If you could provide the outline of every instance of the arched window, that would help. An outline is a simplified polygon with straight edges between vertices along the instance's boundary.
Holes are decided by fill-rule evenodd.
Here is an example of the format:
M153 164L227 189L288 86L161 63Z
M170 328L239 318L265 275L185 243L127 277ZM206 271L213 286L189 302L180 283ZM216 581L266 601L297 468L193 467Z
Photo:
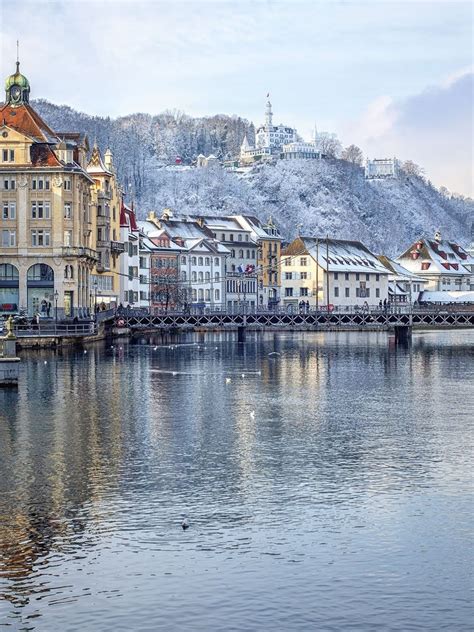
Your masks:
M182 256L181 259L182 264L186 264L186 256Z
M27 274L27 279L33 281L54 281L54 273L51 267L45 264L35 264L29 268Z
M243 258L244 257L244 253L243 249L240 249L239 252L239 258Z
M246 253L247 258L250 259L250 250L247 250Z
M238 236L238 241L241 242L242 240L242 236L240 233Z
M205 279L206 281L210 281L210 272L206 271L205 274Z
M194 255L192 258L192 265L195 266L196 264L196 258Z
M216 257L214 259L214 265L218 267L219 267L219 259L220 258Z
M205 259L205 265L208 266L210 265L210 259L211 258L207 257Z
M197 293L196 289L193 289L192 292L192 299L193 301L197 301Z
M18 269L14 266L10 264L0 264L0 280L15 280L19 279L19 274Z
M204 291L203 289L199 289L198 292L198 299L199 301L203 301L204 299Z
M198 276L198 281L201 282L203 281L203 272L201 271L199 271Z
M217 271L214 276L214 280L218 282L219 280L219 274Z
M201 266L203 265L203 257L199 257L198 260L198 265Z
M210 291L209 289L206 289L205 294L205 299L206 301L210 301L211 300Z
M215 301L219 301L220 299L220 293L219 289L216 289L214 293Z
M196 271L193 271L192 274L192 280L194 283L197 279L197 275Z
M182 271L181 274L182 281L186 281L187 280L187 276L186 271Z
M235 251L233 248L231 251L231 257L235 258Z

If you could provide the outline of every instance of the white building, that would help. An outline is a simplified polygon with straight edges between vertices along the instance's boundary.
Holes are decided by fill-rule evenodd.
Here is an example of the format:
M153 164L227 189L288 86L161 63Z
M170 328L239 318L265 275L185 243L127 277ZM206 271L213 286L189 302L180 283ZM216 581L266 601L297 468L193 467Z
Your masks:
M120 217L120 241L124 244L125 250L124 254L120 257L120 302L124 305L139 306L140 287L139 270L140 265L139 248L139 230L134 211L122 202Z
M240 156L242 162L252 162L256 160L268 159L275 155L279 155L283 146L298 141L296 129L281 124L277 125L273 125L273 114L270 100L268 100L266 105L265 116L265 123L258 128L256 132L256 142L254 147L250 145L246 136L245 136L241 147Z
M423 291L427 280L412 272L387 256L381 255L377 257L381 263L386 267L389 272L389 285L388 289L389 299L390 303L404 303L411 304L419 300L420 294Z
M399 169L399 161L395 158L388 158L384 159L366 159L365 174L366 179L377 179L394 178L398 177Z
M282 146L281 159L320 159L323 155L316 144L312 142L297 141Z
M310 307L322 309L337 306L351 306L378 305L380 300L388 299L388 270L369 249L360 242L310 237L297 237L282 253L281 278L282 306L297 309L301 301L308 302Z
M457 243L441 239L439 230L433 239L421 238L416 241L395 260L413 273L426 280L425 291L465 291L474 290L474 257Z
M199 216L195 218L200 224L208 229L211 235L227 249L228 253L225 259L225 281L226 309L243 309L254 310L258 304L257 263L258 245L252 239L252 231L241 226L237 219L232 217Z
M140 230L139 239L139 298L138 305L142 308L151 308L151 289L150 285L151 281L151 256L154 249L154 245Z

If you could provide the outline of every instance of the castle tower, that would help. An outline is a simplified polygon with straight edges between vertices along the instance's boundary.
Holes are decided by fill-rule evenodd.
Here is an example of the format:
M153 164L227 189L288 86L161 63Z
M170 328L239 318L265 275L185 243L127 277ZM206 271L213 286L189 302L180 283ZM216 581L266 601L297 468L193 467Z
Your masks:
M265 116L265 126L268 131L273 125L272 118L273 115L271 103L269 99L269 93L267 94L268 100L266 105Z

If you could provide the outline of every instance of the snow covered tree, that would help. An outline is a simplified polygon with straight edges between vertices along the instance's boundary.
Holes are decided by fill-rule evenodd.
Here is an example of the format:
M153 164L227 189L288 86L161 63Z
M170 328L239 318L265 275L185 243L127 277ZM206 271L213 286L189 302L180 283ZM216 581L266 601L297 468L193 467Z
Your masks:
M361 166L363 162L363 154L361 150L357 145L351 144L342 151L341 159L356 165Z

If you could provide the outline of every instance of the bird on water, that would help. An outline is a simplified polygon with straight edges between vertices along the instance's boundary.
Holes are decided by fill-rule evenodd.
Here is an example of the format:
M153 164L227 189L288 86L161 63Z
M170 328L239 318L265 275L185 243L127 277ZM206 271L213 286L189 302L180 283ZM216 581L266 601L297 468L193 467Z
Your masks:
M181 524L182 528L184 531L188 529L189 527L189 522L187 517L185 516Z

